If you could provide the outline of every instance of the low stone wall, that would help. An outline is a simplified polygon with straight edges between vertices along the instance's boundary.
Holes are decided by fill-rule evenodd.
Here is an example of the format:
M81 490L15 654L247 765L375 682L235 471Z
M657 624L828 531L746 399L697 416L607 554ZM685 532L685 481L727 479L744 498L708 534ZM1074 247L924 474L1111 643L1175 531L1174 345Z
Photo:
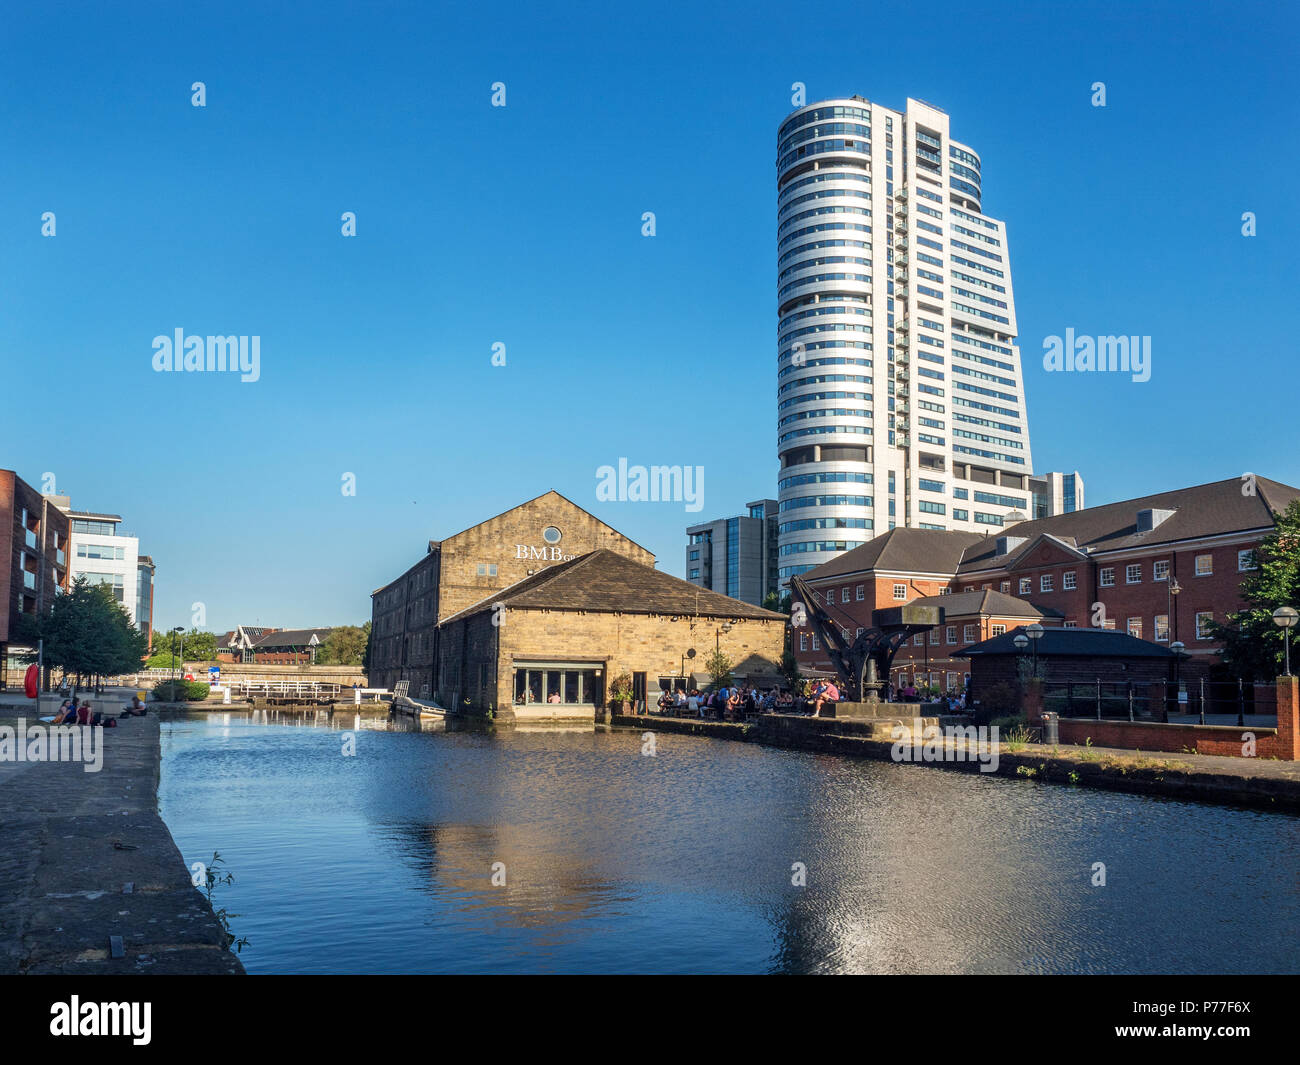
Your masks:
M1246 745L1250 736L1255 738L1254 756L1262 758L1284 758L1277 728L1268 728L1098 720L1082 718L1061 718L1059 722L1059 738L1062 743L1083 745L1090 741L1095 746L1176 753L1193 753L1239 757L1250 756Z

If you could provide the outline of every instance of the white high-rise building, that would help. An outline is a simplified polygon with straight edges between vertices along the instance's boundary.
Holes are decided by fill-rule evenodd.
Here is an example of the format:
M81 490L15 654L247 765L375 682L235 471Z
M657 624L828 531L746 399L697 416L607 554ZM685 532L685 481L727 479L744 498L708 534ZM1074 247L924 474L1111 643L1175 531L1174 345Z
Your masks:
M1031 515L1031 457L1005 224L984 214L980 157L971 147L950 138L947 113L910 97L902 113L855 96L802 106L781 123L777 140L778 233L777 258L778 343L779 573L783 581L897 526L974 531L996 529L1007 514Z

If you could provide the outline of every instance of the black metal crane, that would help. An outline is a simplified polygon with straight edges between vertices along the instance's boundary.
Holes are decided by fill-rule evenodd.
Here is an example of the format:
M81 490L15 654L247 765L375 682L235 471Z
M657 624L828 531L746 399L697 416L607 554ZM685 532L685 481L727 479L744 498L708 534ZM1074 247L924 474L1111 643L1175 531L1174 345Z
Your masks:
M945 623L944 607L913 605L876 609L872 613L872 625L852 639L846 639L842 627L830 614L813 589L799 576L791 576L790 583L792 598L792 625L799 628L801 621L809 626L825 645L849 701L877 699L885 677L889 676L892 661L899 648L911 637Z

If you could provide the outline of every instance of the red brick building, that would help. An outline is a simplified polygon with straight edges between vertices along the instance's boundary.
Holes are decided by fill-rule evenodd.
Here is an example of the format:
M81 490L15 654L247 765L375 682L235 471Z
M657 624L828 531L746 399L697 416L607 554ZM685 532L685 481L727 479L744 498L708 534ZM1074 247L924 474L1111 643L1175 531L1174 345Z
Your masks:
M1240 583L1254 567L1253 548L1275 527L1277 515L1300 496L1300 489L1262 478L1235 478L1009 525L996 535L897 528L803 575L804 580L824 595L843 627L869 626L873 608L900 605L926 597L995 591L1010 600L985 600L973 614L950 611L945 628L958 624L957 644L948 645L949 632L928 634L923 647L913 644L895 660L900 669L916 672L917 651L941 650L947 655L1020 624L1035 610L1044 626L1114 629L1167 646L1180 641L1189 657L1184 676L1207 672L1216 662L1217 645L1205 626L1241 608ZM830 669L829 658L805 629L795 640L796 655L807 668ZM920 664L933 674L937 669L923 653ZM972 604L953 600L951 606L969 612ZM949 656L940 669L949 673ZM950 672L965 673L959 664Z
M10 470L0 470L0 604L0 687L21 682L12 675L20 663L10 660L12 651L28 643L20 637L25 624L49 613L56 595L69 591L68 549L70 533L68 516Z

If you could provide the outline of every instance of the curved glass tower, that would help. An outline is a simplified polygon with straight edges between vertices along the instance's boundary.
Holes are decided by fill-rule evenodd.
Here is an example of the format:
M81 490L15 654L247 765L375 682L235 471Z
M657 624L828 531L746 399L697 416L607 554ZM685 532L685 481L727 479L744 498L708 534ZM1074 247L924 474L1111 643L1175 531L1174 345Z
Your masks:
M1014 510L1029 514L1031 461L1005 227L982 213L981 160L971 147L950 139L948 114L912 98L903 113L854 97L811 103L784 119L777 137L777 219L779 562L781 582L897 526L975 531L996 529Z

